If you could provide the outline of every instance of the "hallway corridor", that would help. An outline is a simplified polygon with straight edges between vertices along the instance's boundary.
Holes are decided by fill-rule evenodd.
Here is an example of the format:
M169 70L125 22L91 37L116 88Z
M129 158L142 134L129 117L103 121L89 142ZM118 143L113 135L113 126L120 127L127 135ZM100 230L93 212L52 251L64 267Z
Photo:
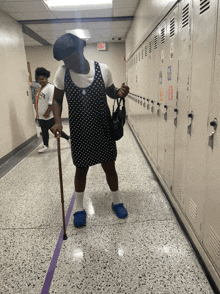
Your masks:
M111 192L106 181L105 174L100 164L89 168L84 200L84 207L87 213L87 227L77 228L73 226L73 209L67 227L67 240L63 241L58 258L50 287L49 293L68 294L124 293L131 294L172 294L195 294L199 293L208 294L214 293L191 245L180 226L170 205L159 184L155 178L127 123L124 128L124 137L116 143L118 152L116 163L116 170L118 174L119 188L124 205L128 212L128 218L119 220L111 208L112 199ZM62 219L56 139L50 135L50 143L51 151L44 154L38 154L37 148L8 173L0 179L1 191L1 240L0 244L1 252L1 288L0 293L18 293L34 294L47 293L42 291L62 227ZM61 139L61 151L65 206L65 215L71 207L71 199L74 200L74 185L75 167L72 162L70 147L66 141ZM69 124L63 123L64 131L69 134Z

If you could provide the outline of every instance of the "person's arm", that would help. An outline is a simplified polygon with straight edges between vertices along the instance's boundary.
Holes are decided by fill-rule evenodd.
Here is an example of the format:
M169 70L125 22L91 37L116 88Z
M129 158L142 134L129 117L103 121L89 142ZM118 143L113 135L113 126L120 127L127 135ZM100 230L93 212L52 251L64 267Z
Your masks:
M54 92L52 108L53 106L53 113L55 121L55 125L52 128L55 134L58 130L60 137L60 135L62 131L62 127L63 129L61 122L61 109L63 101L64 91L65 90L61 90L55 87L54 88Z
M129 87L124 84L126 83L123 83L121 87L119 88L121 89L117 89L114 85L113 83L110 87L109 86L106 90L106 94L111 98L115 99L125 97L128 95L129 91Z

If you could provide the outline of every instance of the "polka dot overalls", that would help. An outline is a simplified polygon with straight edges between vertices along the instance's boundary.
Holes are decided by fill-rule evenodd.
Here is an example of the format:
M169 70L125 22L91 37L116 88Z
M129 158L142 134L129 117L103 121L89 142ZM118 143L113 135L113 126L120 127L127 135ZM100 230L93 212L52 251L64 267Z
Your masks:
M73 82L68 68L66 69L64 85L64 89L66 93L69 111L69 120L71 139L71 148L73 163L76 167L87 167L110 161L115 161L117 156L116 142L111 139L109 126L108 122L111 117L110 111L107 102L105 91L105 86L99 64L95 61L95 77L92 84L86 88L78 88Z

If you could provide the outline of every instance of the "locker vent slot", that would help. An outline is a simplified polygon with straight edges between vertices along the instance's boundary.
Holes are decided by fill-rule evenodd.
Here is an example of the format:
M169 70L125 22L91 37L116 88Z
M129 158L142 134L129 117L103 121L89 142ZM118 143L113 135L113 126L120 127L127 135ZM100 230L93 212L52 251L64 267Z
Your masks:
M165 29L164 27L161 31L161 44L165 43Z
M145 48L145 56L147 56L148 47L146 45Z
M144 57L144 53L143 55L144 51L142 48L142 60Z
M152 51L151 44L152 42L150 40L149 45L149 53L153 52Z
M188 4L183 8L182 17L182 28L188 25L189 23L189 4Z
M157 49L157 36L155 36L154 39L154 49Z
M220 239L215 232L212 227L210 227L209 234L209 243L210 247L214 253L217 258L219 258L220 256Z
M189 213L191 217L194 221L196 224L197 216L197 206L190 197L189 202Z
M173 37L175 34L175 16L170 22L170 37Z
M200 0L200 14L204 13L206 11L210 8L210 0Z

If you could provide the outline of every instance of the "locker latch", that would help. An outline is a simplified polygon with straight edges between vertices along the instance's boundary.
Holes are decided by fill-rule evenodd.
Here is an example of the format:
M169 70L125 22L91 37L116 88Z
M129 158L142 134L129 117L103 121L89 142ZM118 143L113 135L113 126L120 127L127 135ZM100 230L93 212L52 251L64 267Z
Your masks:
M217 128L218 122L216 118L211 122L210 121L210 125L213 126L215 131L213 132L212 133L209 137L208 147L209 145L213 150L214 142L214 135Z
M166 112L164 114L164 119L167 121L167 110ZM164 108L166 108L166 111L168 108L168 106L166 105L164 105Z
M174 117L174 124L177 128L177 115L175 119ZM174 109L174 113L175 111L178 115L178 108Z
M160 113L160 109L157 110L157 115L159 116ZM157 105L160 106L160 103L158 101Z
M150 106L148 102L147 108L149 111ZM146 100L149 102L149 99Z
M151 108L151 112L153 113L154 107L153 105ZM151 102L152 103L154 103L153 99Z
M194 116L193 111L189 114L188 113L188 117L192 118L191 119L191 121L189 125L188 126L188 133L191 137L191 135L192 121Z

